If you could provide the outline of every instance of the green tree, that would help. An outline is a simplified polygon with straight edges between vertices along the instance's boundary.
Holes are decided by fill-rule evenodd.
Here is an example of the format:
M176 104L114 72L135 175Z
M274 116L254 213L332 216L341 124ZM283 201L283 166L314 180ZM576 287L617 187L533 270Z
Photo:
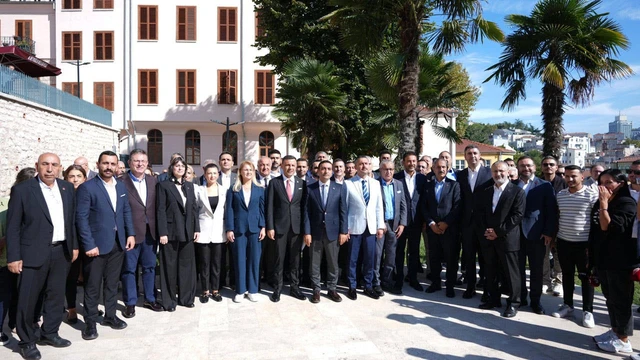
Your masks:
M542 169L541 165L543 156L542 152L538 150L530 150L523 153L521 152L516 153L515 157L514 155L514 160L517 164L518 159L523 156L525 155L531 157L533 161L536 166L536 170L535 175L538 177L542 178Z
M515 27L515 31L506 38L499 62L487 69L493 72L486 81L494 79L497 84L508 87L501 108L511 111L517 106L520 100L526 98L526 88L528 77L542 82L542 116L544 132L543 154L559 156L562 141L563 117L568 100L575 105L586 106L592 98L596 87L603 82L630 76L633 72L627 64L615 59L621 49L627 49L630 43L618 24L609 18L606 13L598 13L597 9L602 2L598 0L540 0L529 15L510 15L506 17L506 22Z
M458 110L458 115L456 119L456 131L460 137L464 137L466 130L469 125L469 120L470 114L474 109L480 95L480 89L477 87L472 85L468 72L460 63L454 61L449 78L449 84L446 91L463 94L461 96L453 100L453 107Z
M489 144L489 139L492 133L497 129L497 125L492 125L480 123L473 123L466 128L465 134L465 138L474 141L482 143Z

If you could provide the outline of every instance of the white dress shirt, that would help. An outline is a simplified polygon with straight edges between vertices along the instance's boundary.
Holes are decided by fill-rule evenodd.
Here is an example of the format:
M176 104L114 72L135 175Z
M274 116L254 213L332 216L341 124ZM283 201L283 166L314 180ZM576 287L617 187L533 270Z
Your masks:
M231 188L230 179L230 175L225 174L221 172L221 179L222 185L226 187L227 188Z
M64 218L64 213L62 197L56 180L51 188L38 178L39 184L47 206L54 228L52 239L52 243L55 243L66 240Z
M247 191L246 189L242 188L243 195L245 204L248 209L250 201L251 195L251 190Z
M405 180L410 197L411 198L412 198L414 191L416 183L416 176L417 172L414 172L413 176L412 176L405 171L404 172L405 176Z
M111 177L111 183L109 183L105 182L100 176L100 179L105 187L106 190L109 196L110 201L111 201L114 212L116 211L117 207L117 195L116 184L117 182L115 177Z
M183 206L186 206L186 203L187 199L182 189L182 185L178 184L175 184L176 188L177 188L178 192L179 193L183 203Z
M494 213L497 206L497 205L502 194L507 186L509 182L507 181L502 185L498 187L494 185L494 190L492 202L492 210Z
M468 167L468 180L472 192L474 191L479 172L481 165L478 165L475 170L470 167Z
M133 184L136 189L138 194L143 202L144 206L146 206L147 195L147 191L146 178L144 174L143 175L141 179L137 178L133 173L129 172L129 174L132 180Z

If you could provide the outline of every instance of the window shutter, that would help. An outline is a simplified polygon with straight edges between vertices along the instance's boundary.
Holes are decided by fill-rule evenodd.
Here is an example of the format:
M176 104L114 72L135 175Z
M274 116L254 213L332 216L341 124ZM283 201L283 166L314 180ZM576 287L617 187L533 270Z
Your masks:
M229 103L232 104L236 104L236 71L230 69L229 74Z
M228 37L228 41L236 41L236 10L234 9L228 9Z
M186 9L187 15L186 13L187 27L186 32L187 40L196 40L196 7L190 7Z

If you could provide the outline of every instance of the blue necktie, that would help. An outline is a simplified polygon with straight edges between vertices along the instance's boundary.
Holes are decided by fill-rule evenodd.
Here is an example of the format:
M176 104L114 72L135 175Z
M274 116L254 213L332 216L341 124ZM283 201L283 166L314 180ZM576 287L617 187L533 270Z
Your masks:
M365 203L367 206L370 198L366 180L364 178L362 181L362 187L363 195L365 202Z
M324 208L326 208L326 196L327 198L325 191L326 185L322 185L321 188L322 188L321 193L321 199L323 207Z

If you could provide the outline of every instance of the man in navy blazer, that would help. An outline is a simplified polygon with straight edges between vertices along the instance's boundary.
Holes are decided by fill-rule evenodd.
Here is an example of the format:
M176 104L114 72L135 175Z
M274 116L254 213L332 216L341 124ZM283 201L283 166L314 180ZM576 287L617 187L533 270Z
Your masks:
M528 156L523 156L518 159L517 165L520 179L512 182L525 191L526 199L526 206L521 225L521 245L519 257L519 263L521 279L521 305L526 304L527 295L525 267L527 256L529 260L531 309L538 314L544 314L545 310L540 303L540 299L542 292L543 269L546 251L546 247L556 235L559 219L557 202L553 187L550 183L539 178L535 177L535 164L532 158Z
M118 282L121 273L124 256L124 251L133 249L135 245L135 234L127 191L123 182L115 180L115 175L118 164L118 158L116 154L110 151L105 151L100 154L97 165L99 170L99 175L81 185L77 191L77 203L76 220L78 235L86 256L84 260L83 268L85 276L84 298L85 310L85 328L82 333L83 340L91 340L97 338L96 324L98 317L98 304L100 293L100 285L104 277L103 291L104 295L105 315L102 325L118 329L125 329L127 324L116 316Z
M18 274L17 319L16 327L20 340L20 354L25 358L41 358L36 344L64 347L72 344L58 335L59 326L62 321L66 278L71 264L78 257L78 248L75 229L75 205L74 188L71 183L57 178L61 166L58 155L50 153L41 154L36 165L38 176L13 186L7 212L7 230L6 235L8 268L13 273ZM33 324L34 314L43 309L36 309L41 293L45 293L43 307L44 321L40 330L40 338L37 338Z
M312 254L311 258L311 278L313 285L313 294L311 302L317 304L320 300L321 279L320 268L323 253L326 254L327 270L327 279L328 297L337 303L342 300L336 289L338 277L338 254L339 246L346 242L348 231L346 192L346 186L330 181L332 173L332 165L330 161L325 160L320 163L318 171L319 181L308 186L308 195L304 217L304 242L309 247Z

